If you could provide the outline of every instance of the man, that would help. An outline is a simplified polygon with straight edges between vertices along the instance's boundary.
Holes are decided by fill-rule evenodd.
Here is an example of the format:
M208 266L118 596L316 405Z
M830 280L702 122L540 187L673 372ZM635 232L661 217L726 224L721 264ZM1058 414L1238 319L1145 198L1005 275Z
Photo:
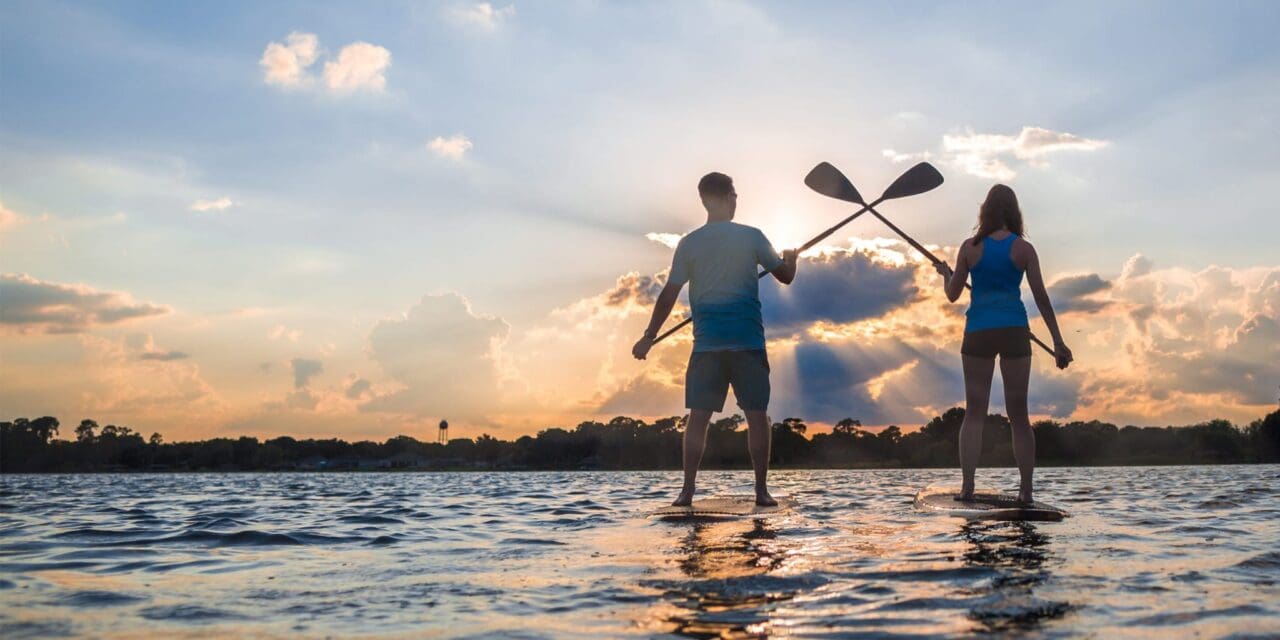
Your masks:
M780 257L760 230L732 222L736 209L737 195L730 176L712 172L702 178L697 187L707 214L707 223L682 238L676 249L667 283L659 295L648 328L632 350L636 359L645 359L660 328L667 319L685 282L689 282L695 342L686 373L686 406L690 412L683 440L684 486L673 505L686 507L692 503L696 476L705 445L707 430L712 414L722 410L730 385L748 422L748 444L755 475L756 504L777 504L768 491L766 480L772 432L766 415L770 394L769 371L759 297L757 264L785 285L794 281L797 265L797 251L787 251Z

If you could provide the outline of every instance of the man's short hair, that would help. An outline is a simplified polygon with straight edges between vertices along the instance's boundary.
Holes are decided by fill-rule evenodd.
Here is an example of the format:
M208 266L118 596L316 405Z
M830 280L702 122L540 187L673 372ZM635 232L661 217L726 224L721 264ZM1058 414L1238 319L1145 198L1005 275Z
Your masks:
M716 172L705 174L698 183L698 190L701 197L726 197L733 191L733 185L732 178L722 173Z

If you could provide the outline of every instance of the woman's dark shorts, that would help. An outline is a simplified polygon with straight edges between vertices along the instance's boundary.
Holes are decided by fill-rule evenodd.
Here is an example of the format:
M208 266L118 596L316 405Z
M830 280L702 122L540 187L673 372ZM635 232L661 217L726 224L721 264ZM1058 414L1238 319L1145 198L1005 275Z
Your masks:
M960 353L964 355L986 358L993 358L998 355L1002 358L1019 358L1032 356L1029 327L1006 327L982 330L965 333Z
M691 354L686 376L686 408L722 412L729 387L732 386L739 407L745 411L766 410L770 399L769 365L765 349L757 350L696 352Z

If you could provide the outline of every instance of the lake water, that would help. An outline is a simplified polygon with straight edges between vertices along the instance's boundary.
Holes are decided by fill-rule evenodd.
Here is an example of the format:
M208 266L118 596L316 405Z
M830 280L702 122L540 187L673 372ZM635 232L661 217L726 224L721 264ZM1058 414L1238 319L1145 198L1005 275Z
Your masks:
M1280 634L1280 466L1043 469L1037 472L1039 498L1073 512L1061 523L976 523L913 512L912 494L927 483L954 483L958 473L944 470L784 471L773 473L774 492L791 495L800 507L790 515L759 521L672 523L646 519L646 512L671 500L679 481L677 472L88 475L0 476L0 637L114 636L399 637L437 636L506 637L695 636L946 636L991 633L1100 637L1263 636ZM716 495L750 491L748 472L704 472L703 488ZM1014 470L980 470L980 484L1012 489Z

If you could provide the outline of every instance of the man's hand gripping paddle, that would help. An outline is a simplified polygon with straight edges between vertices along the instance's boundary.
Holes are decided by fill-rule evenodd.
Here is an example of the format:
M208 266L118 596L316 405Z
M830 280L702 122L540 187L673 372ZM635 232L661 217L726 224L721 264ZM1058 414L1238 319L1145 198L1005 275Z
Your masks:
M824 162L816 166L805 178L805 184L821 194L863 206L859 210L813 238L797 249L797 253L803 253L831 235L867 211L874 211L872 207L884 201L925 193L941 185L944 177L930 164L925 162L915 165L898 177L879 198L867 204L854 186L838 169L828 163ZM659 342L692 322L691 316L657 336L652 343ZM759 279L765 277L769 272L765 271L758 274Z
M805 183L820 194L858 204L863 204L860 199L850 199L850 189L853 198L857 198L857 193L838 169L824 162L815 167L806 179ZM861 211L868 211L897 234L905 241L917 250L935 265L947 265L927 249L879 213L873 207L880 202L877 201L869 205L865 205ZM1030 334L1030 339L1058 360L1055 351L1033 334ZM927 166L936 173L936 169L926 163L922 163L915 167ZM810 180L821 171L822 177L816 180ZM890 193L899 182L895 182L886 193ZM942 176L938 174L936 179L939 185L942 181ZM965 288L972 288L966 281ZM841 184L849 186L846 191Z

